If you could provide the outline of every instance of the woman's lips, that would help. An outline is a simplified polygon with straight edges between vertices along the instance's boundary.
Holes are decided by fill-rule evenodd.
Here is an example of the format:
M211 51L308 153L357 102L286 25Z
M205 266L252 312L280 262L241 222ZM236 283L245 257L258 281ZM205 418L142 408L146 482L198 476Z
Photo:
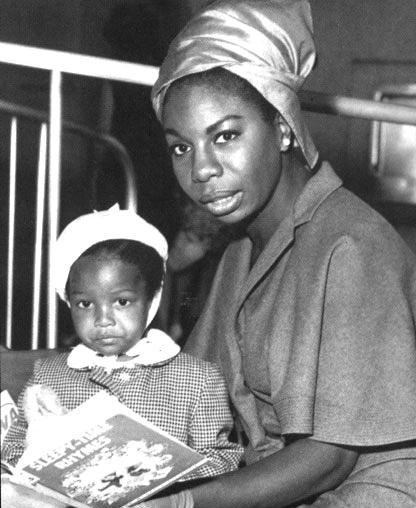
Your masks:
M242 200L243 194L241 191L236 192L220 192L212 194L203 195L200 201L213 215L218 216L227 215L235 211L240 205Z

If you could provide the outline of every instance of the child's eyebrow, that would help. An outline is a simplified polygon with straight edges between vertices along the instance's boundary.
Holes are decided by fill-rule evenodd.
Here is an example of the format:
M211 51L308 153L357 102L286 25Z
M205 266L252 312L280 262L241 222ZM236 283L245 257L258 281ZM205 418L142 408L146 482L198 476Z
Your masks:
M121 292L125 293L125 292L129 293L136 294L140 292L133 288L117 288L113 290L112 289L111 294L116 294Z

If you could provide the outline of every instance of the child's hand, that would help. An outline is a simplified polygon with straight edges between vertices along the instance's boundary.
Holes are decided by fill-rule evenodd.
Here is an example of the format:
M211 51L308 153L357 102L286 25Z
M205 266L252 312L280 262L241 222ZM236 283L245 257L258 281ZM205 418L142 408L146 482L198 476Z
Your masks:
M61 404L57 395L51 388L45 385L34 385L27 388L24 397L23 405L24 407L25 416L29 424L38 418L52 415L61 416L67 412L65 408Z
M183 490L178 493L163 497L146 501L135 506L138 508L194 508L194 504L192 495L190 490Z
M56 432L59 432L59 417L67 413L67 411L60 403L59 399L54 391L46 385L33 385L27 389L24 396L23 405L25 416L28 423L28 428L26 436L26 448L37 446L44 440L48 441Z

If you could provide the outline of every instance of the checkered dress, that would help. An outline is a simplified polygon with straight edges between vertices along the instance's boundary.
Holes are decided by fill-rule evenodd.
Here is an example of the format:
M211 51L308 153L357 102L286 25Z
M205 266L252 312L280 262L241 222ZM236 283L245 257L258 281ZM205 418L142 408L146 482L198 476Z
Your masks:
M54 357L37 361L33 374L27 385L40 384L47 385L55 391L64 407L71 411L99 391L104 390L115 396L128 407L192 448L210 458L208 463L189 475L185 479L217 475L237 468L243 450L235 443L230 442L228 438L233 422L228 402L228 396L224 381L217 367L212 364L183 353L162 366L143 366L137 365L133 368L122 367L107 374L102 367L78 370L67 367L68 353L61 353ZM23 392L18 399L19 417L7 434L2 449L2 459L13 466L23 453L27 425L22 406Z

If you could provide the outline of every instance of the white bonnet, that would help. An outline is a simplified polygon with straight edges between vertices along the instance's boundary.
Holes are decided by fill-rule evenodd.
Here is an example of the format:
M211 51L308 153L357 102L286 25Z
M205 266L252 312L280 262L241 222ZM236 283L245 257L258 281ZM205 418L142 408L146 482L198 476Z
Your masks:
M138 241L155 249L166 264L168 253L168 245L165 238L158 229L130 210L121 210L118 203L107 210L86 214L79 217L66 226L58 238L55 246L54 257L52 265L52 276L55 289L61 299L67 302L65 290L71 266L86 250L95 244L108 240L121 239ZM160 290L154 300L149 315L148 323L153 319L160 302Z

